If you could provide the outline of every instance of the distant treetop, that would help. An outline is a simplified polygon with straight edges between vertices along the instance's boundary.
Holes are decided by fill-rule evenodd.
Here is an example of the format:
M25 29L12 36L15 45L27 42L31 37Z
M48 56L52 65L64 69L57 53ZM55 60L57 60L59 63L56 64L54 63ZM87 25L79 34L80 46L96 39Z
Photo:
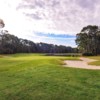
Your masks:
M3 28L5 25L3 20L1 18L0 20L0 28Z

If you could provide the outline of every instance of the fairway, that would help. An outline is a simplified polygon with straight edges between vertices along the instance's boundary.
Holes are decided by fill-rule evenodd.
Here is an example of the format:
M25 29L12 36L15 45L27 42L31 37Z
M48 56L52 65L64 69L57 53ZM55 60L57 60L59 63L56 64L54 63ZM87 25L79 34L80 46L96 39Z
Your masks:
M42 54L12 54L14 55L10 55L0 56L0 100L100 100L100 70L90 70L73 68L63 67L63 61L66 60L74 60L78 59L77 57L49 56L45 56ZM96 58L95 56L94 59L100 59L100 57Z

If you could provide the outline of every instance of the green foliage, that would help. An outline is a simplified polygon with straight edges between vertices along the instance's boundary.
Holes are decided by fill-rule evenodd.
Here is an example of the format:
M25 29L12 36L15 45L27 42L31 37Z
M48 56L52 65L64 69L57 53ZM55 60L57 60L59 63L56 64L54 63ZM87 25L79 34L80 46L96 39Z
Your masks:
M25 39L19 38L13 35L9 34L10 33L6 30L0 30L0 54L8 54L23 53L77 53L78 51L78 49L77 48L73 48L68 46L68 47L61 45L57 45L44 43L40 42L41 43L35 43L32 41ZM0 20L0 28L3 28L5 25L3 20L1 18Z
M73 53L71 52L76 53L78 52L77 48L68 47L60 45L58 47L58 45L43 43L35 43L31 41L26 39L22 39L8 33L8 31L4 30L6 31L1 31L0 38L0 54L7 54L22 53Z
M90 26L84 27L81 31L81 32L76 35L76 42L78 46L78 47L82 53L90 53L94 55L100 54L100 30L98 26L94 26L88 25Z
M75 57L74 58L72 57L48 56L43 56L43 54L39 55L40 54L15 54L13 55L5 55L0 58L0 100L99 100L100 98L100 71L86 70L82 69L66 68L61 65L62 61L60 60L69 59L79 59Z
M86 52L88 53L84 53L81 55L86 56L94 56L94 54L92 53Z

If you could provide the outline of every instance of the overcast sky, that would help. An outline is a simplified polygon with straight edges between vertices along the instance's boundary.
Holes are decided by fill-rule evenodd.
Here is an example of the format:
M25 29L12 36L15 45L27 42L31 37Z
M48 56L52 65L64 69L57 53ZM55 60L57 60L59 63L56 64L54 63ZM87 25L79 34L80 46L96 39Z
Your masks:
M6 24L5 29L7 29L10 33L15 35L19 37L29 39L35 42L44 42L58 44L66 45L75 46L75 41L74 43L75 38L75 34L79 32L85 26L90 25L88 24L95 25L99 25L100 27L100 0L0 0L0 18L4 20L5 24Z

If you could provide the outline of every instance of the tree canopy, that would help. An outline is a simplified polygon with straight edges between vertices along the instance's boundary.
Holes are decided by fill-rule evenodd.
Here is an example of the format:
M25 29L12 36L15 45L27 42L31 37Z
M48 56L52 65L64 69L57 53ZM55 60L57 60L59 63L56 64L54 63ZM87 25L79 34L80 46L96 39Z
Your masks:
M3 28L5 25L3 20L1 18L0 20L0 28Z
M59 46L57 45L44 43L40 42L41 43L35 43L32 41L25 39L19 38L13 35L9 34L9 32L5 30L3 30L2 32L1 30L0 37L0 54L6 54L21 53L66 53L77 52L77 50L75 48L63 46L64 45L59 45Z
M35 43L32 41L25 39L19 38L13 35L9 34L10 33L6 30L1 29L0 32L0 54L6 54L21 53L36 53L34 52L41 53L64 53L77 52L76 48L68 47L61 45L57 46L59 45L56 45L44 43L40 42L42 43ZM3 28L5 25L4 21L1 19L0 20L0 28Z
M94 25L95 26L89 25L85 27L81 30L81 32L76 35L76 43L78 46L79 50L83 53L92 53L94 55L100 54L100 28L99 27Z

